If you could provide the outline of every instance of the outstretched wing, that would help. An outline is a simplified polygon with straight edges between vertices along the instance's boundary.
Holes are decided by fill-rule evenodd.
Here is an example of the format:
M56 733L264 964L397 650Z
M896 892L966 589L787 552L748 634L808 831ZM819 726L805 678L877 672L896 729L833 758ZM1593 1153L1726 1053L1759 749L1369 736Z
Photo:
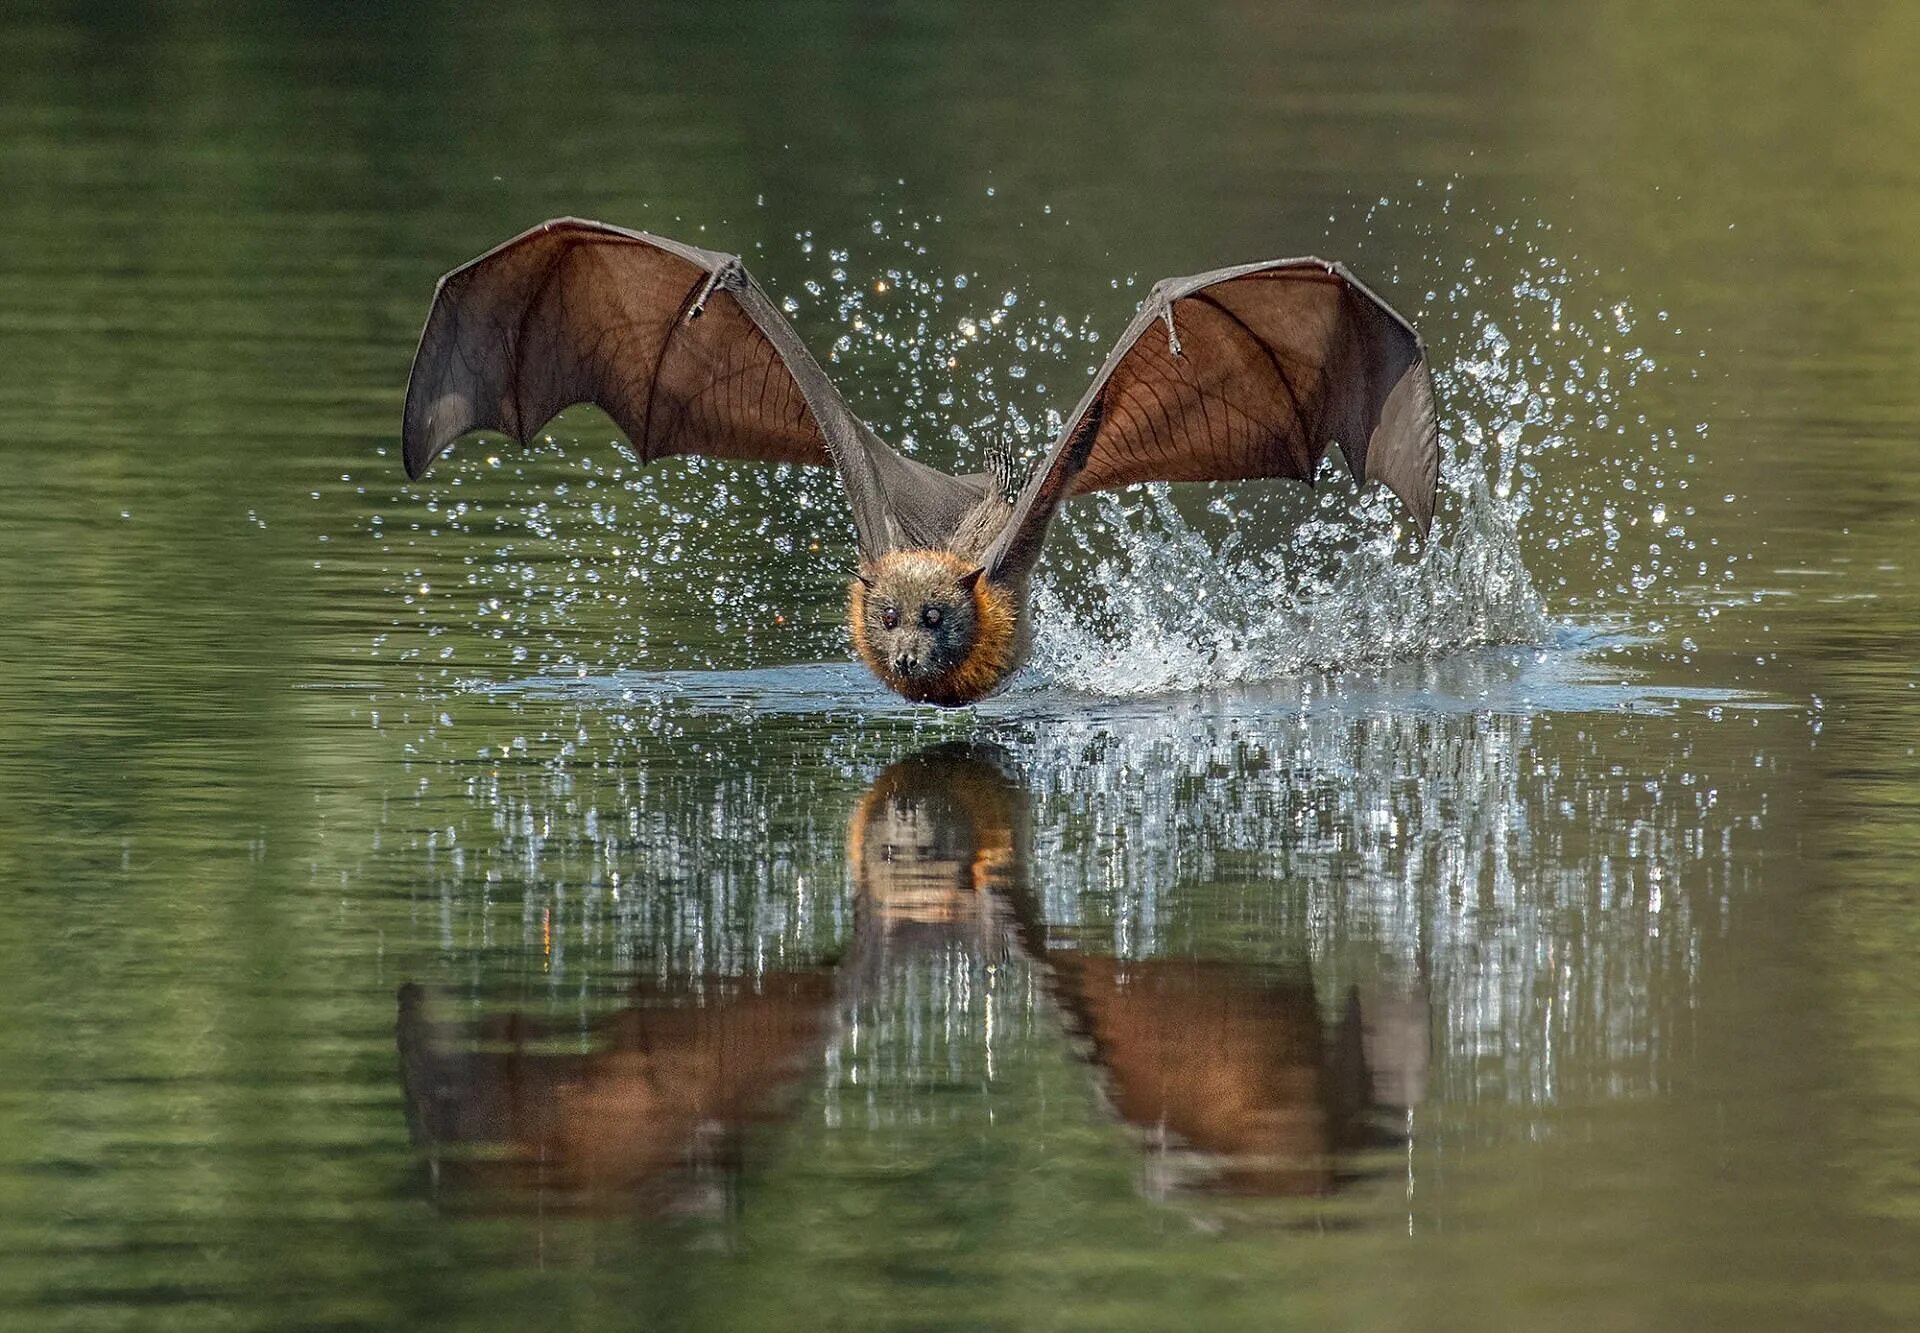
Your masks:
M596 222L567 218L542 223L441 278L413 363L404 415L404 459L409 477L418 478L459 436L476 429L494 429L525 443L564 407L590 401L613 417L643 462L682 454L836 467L848 494L862 550L867 554L938 540L929 530L956 520L981 490L896 454L853 415L811 354L736 257Z
M988 570L1000 578L1032 568L1057 505L1069 496L1146 480L1187 481L1282 477L1309 480L1330 444L1338 442L1356 479L1383 482L1399 496L1424 534L1433 515L1439 456L1432 384L1420 338L1406 321L1338 264L1303 257L1248 265L1158 283L1113 350L1017 505L1014 516L988 556Z

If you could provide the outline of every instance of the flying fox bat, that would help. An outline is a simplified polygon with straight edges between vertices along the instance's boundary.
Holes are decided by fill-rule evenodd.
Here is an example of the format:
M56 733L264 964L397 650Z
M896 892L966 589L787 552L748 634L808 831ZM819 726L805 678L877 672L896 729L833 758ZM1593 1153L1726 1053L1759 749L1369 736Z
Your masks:
M490 428L526 442L563 408L588 400L611 415L643 463L683 453L835 468L850 503L860 559L847 606L853 647L884 684L909 699L950 706L974 702L1001 687L1030 653L1029 582L1051 522L1066 498L1137 482L1290 478L1306 481L1335 441L1357 480L1385 482L1426 532L1436 499L1438 440L1432 384L1421 340L1411 325L1340 265L1311 257L1254 263L1156 283L1028 481L1004 451L988 450L985 472L953 477L892 449L856 416L738 257L588 220L550 220L450 272L439 281L412 367L404 410L404 463L414 479L465 432Z

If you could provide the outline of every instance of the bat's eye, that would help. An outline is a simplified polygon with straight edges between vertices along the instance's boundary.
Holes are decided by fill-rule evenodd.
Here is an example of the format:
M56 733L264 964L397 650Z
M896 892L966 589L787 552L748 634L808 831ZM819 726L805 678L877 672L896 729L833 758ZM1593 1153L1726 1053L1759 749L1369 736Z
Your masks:
M899 614L896 608L890 606L883 609L882 616L882 622L884 627L889 630L897 629L899 622Z
M936 606L928 606L922 609L921 617L923 624L929 628L937 627L942 621L942 609Z

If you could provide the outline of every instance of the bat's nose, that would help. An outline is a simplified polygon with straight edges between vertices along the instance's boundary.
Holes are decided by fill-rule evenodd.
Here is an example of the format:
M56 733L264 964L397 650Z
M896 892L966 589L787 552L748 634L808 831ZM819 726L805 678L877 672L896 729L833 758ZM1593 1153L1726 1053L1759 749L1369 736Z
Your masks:
M896 657L895 666L897 674L904 676L912 675L917 666L917 659L910 654L902 653Z

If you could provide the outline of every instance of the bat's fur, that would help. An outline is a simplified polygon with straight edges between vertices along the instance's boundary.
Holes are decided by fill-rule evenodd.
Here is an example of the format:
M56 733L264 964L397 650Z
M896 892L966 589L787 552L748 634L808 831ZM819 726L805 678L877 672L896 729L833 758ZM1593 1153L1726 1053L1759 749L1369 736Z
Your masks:
M853 643L863 662L892 690L911 700L951 706L972 702L996 690L1024 660L1030 644L1025 579L1000 583L986 578L978 564L950 550L905 550L892 552L864 565L850 588L849 621Z

